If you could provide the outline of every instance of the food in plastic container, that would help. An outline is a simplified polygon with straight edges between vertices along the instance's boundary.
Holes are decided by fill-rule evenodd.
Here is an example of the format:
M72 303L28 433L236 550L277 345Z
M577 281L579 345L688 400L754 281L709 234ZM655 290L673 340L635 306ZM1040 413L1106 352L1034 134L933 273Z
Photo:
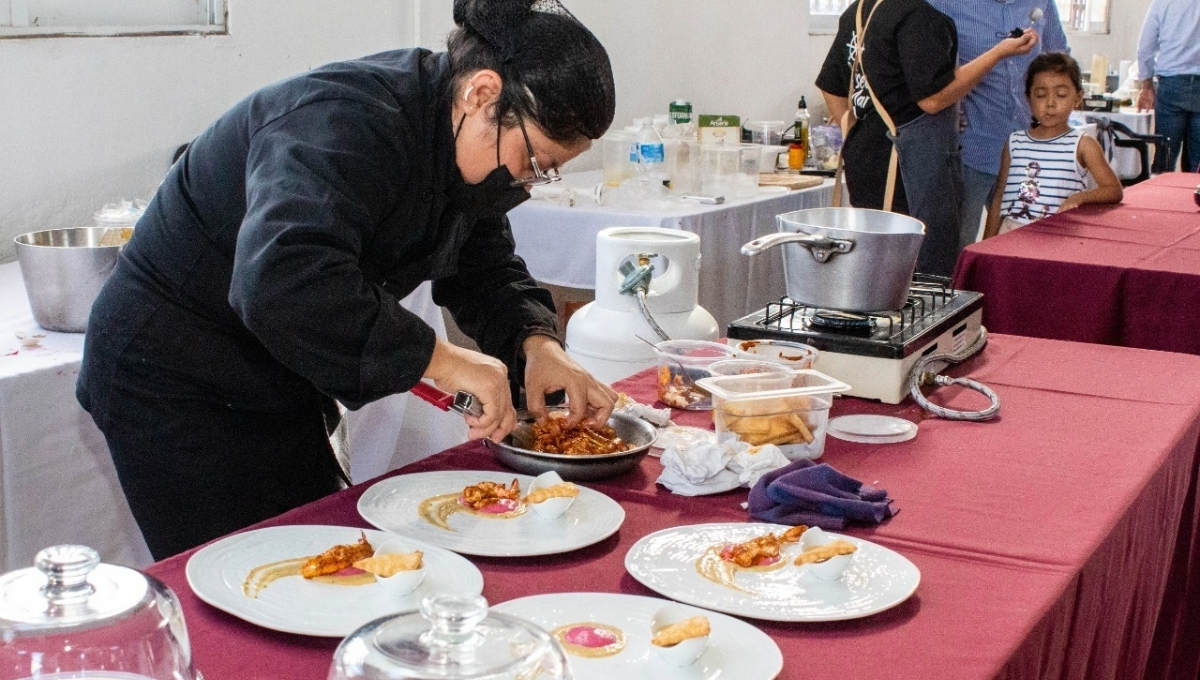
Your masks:
M797 342L781 340L762 339L742 341L737 344L737 349L739 358L776 362L794 369L812 369L818 358L819 352L816 348L809 345Z
M658 397L661 402L673 408L692 410L708 410L712 408L712 402L708 394L697 386L697 380L711 376L710 366L717 361L733 358L736 353L734 349L721 343L696 340L669 340L655 344L659 356L658 379Z
M700 380L698 386L712 394L714 421L719 442L735 439L754 445L776 444L789 460L818 458L823 452L829 413L834 394L848 390L851 386L813 370L798 370L793 373L790 387L778 389L754 375L716 376Z

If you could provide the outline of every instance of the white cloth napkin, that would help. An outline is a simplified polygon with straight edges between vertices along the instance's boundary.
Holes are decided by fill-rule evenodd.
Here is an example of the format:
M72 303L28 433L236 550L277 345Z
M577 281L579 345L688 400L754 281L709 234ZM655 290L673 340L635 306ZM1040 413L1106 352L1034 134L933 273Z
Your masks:
M621 413L641 418L659 427L665 427L670 423L671 409L667 408L657 409L647 405L639 403L624 393L619 393L614 409L615 413Z
M669 445L664 451L660 459L665 469L656 481L678 495L691 496L718 493L731 490L740 486L752 486L763 474L790 464L776 445L752 446L734 439L723 443L702 444L684 449Z

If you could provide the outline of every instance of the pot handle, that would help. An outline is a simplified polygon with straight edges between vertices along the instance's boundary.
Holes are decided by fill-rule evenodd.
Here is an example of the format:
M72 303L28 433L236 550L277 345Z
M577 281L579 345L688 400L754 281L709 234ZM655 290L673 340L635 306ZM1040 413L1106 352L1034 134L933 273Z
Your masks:
M741 251L744 255L755 255L775 246L790 243L794 243L806 248L817 262L823 263L829 260L832 255L849 253L853 249L855 241L846 239L834 239L824 235L787 232L776 232L756 239L742 246Z

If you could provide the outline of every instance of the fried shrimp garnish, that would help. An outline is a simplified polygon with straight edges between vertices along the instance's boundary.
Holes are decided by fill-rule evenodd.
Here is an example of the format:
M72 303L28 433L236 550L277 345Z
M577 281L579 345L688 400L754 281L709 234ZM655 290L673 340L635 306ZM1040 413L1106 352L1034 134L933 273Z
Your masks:
M838 540L830 544L813 548L805 551L794 560L794 565L797 566L808 564L824 562L837 556L853 554L857 550L856 546L846 541Z
M569 427L565 417L553 415L541 422L535 423L532 428L534 440L531 450L539 452L563 455L600 455L617 453L629 450L632 446L620 439L612 428L606 425L590 425L578 424Z
M549 487L541 488L531 491L525 499L525 503L535 504L543 502L552 498L573 498L579 495L579 489L569 481Z
M508 487L492 482L486 482L464 488L460 498L463 504L468 506L475 510L479 510L502 501L519 501L521 495L519 481L515 478Z
M747 568L761 565L775 561L780 557L780 548L783 544L799 542L800 536L808 529L803 524L792 528L779 535L772 533L738 544L726 547L721 553L722 559L734 563L740 567Z
M661 647L671 647L689 639L704 637L710 635L710 623L706 616L697 616L662 628L654 633L651 642L655 645Z
M412 571L422 568L423 554L420 550L411 553L397 554L391 554L369 557L358 561L353 564L354 567L381 577L388 578L402 571Z
M373 555L374 549L367 540L364 533L360 532L360 539L357 543L350 545L337 545L321 554L308 559L302 567L301 574L304 578L309 579L336 573L344 569L354 566L355 562Z

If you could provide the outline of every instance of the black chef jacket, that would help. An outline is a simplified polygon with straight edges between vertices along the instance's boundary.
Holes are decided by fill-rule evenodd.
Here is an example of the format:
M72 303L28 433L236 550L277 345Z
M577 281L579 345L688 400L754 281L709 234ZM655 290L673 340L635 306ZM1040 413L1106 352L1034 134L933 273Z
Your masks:
M121 415L106 412L104 392L113 381L142 381L148 386L240 410L282 414L331 396L351 408L412 387L425 371L435 343L434 331L397 303L423 281L432 279L434 300L450 310L459 326L487 353L504 360L513 376L524 373L518 357L520 342L531 333L554 334L554 309L547 292L537 287L518 256L506 217L474 213L455 162L446 56L421 50L399 50L319 68L253 93L204 131L171 169L143 217L93 310L77 396L99 423Z

